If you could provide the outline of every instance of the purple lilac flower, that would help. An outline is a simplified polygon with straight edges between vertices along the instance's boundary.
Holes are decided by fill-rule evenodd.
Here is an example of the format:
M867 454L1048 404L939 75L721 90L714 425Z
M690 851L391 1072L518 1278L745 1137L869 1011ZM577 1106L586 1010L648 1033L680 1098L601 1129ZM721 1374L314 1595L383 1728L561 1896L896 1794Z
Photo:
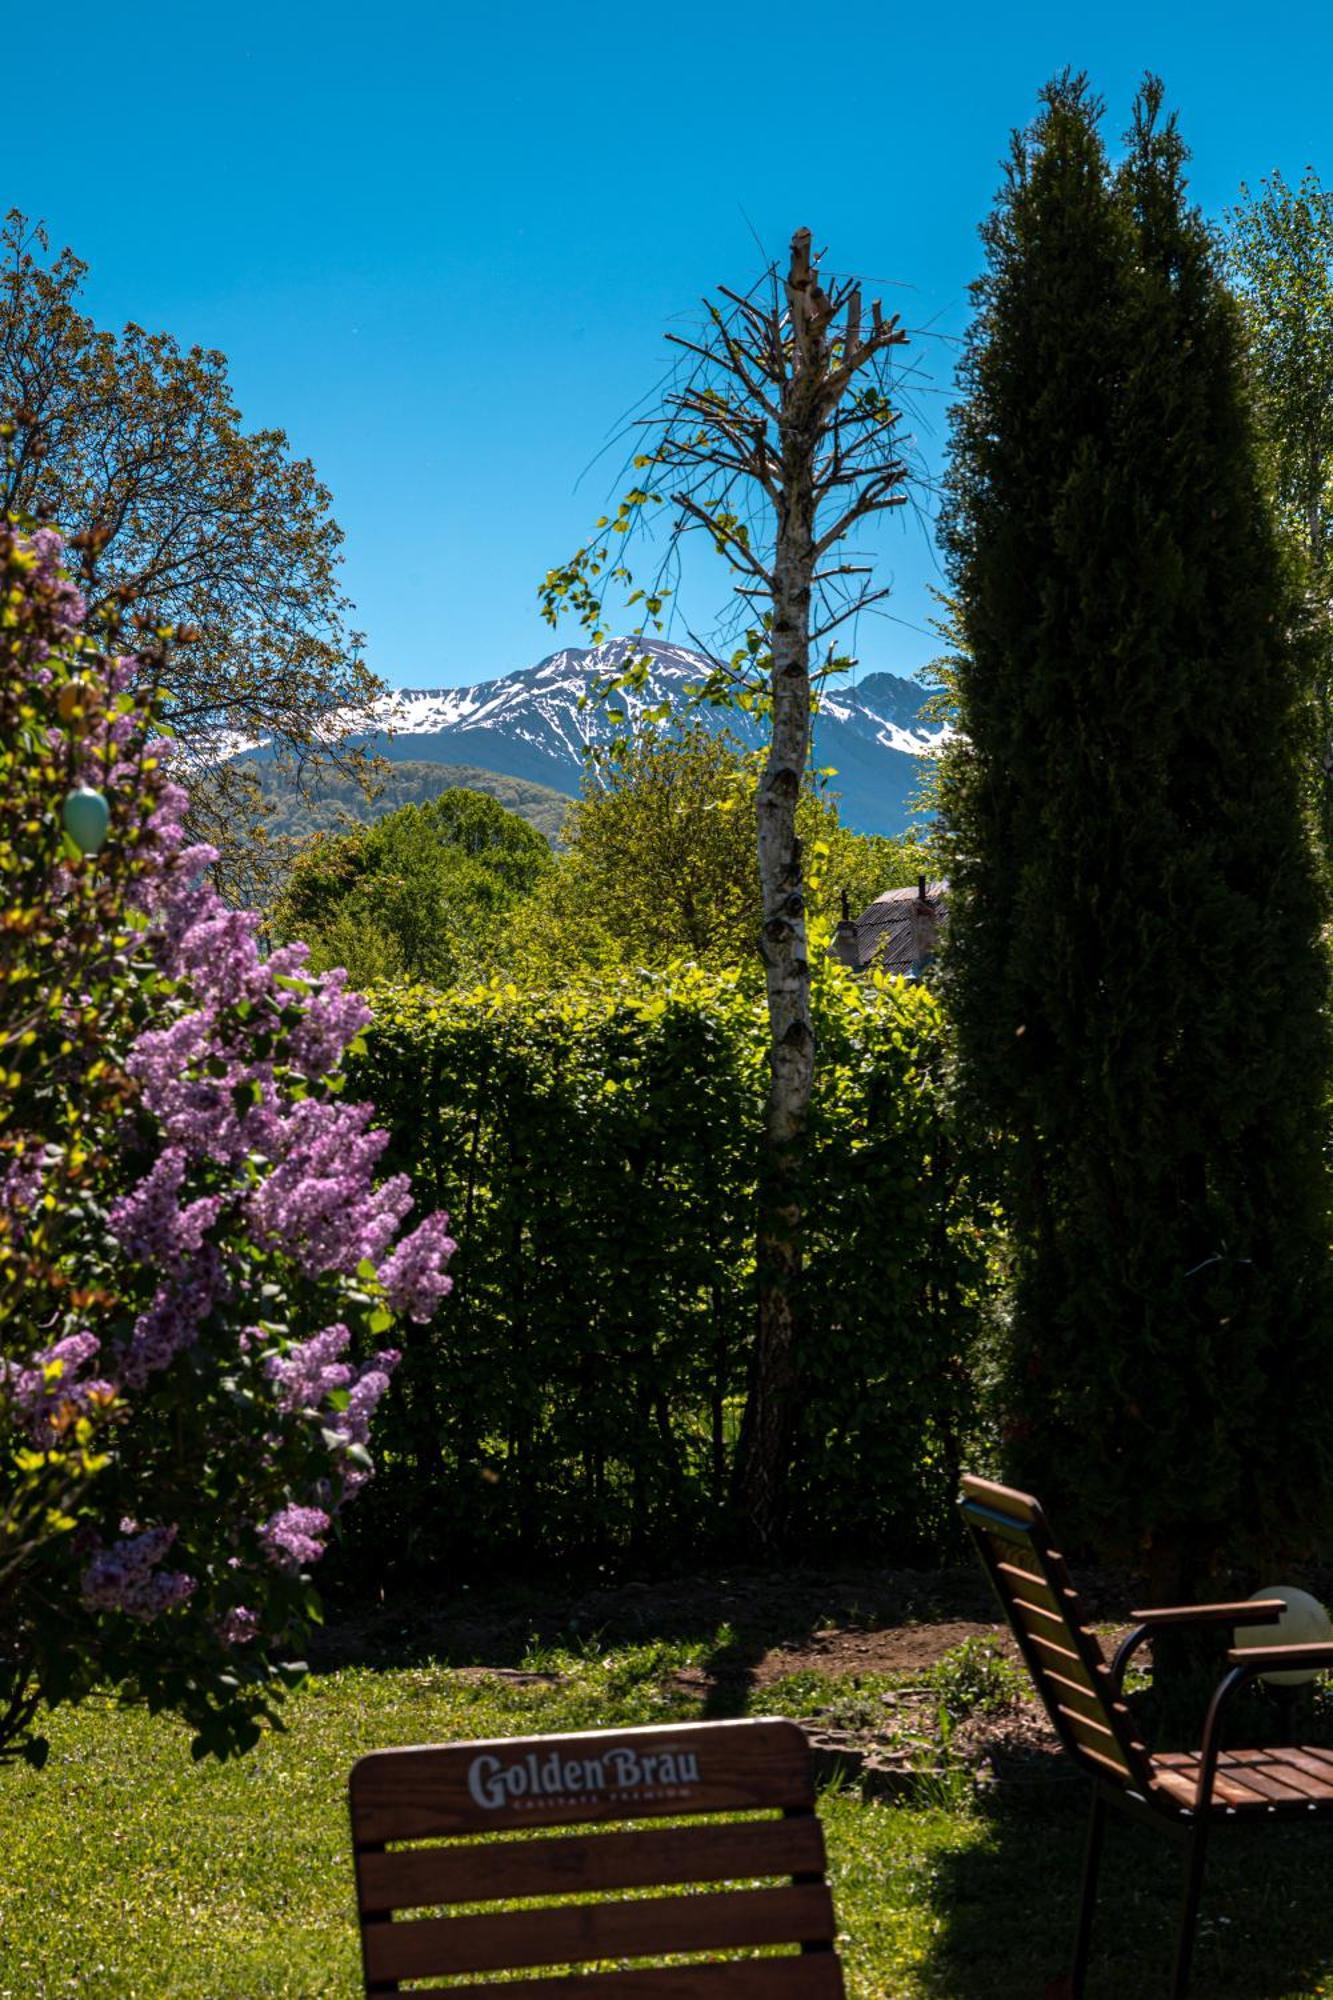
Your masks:
M160 1285L149 1307L137 1319L120 1368L127 1387L142 1388L150 1375L166 1368L177 1355L195 1342L200 1327L222 1295L221 1261L210 1247L179 1275Z
M143 717L133 704L118 713L114 697L124 690L119 684L122 676L115 674L105 685L102 709L94 724L81 733L74 747L74 780L109 793L137 790L140 778L136 741ZM156 858L157 841L150 830L146 850Z
M145 825L156 850L156 868L138 887L138 906L158 920L157 950L165 963L179 937L201 911L210 908L214 893L203 880L209 867L218 859L218 849L202 843L187 847L182 824L189 798L181 787L167 783Z
M259 1532L268 1560L287 1573L294 1574L304 1565L316 1563L324 1552L324 1539L331 1524L329 1515L321 1509L290 1504L277 1512L261 1525Z
M271 981L287 980L304 975L304 968L310 954L309 946L298 940L272 949L264 962L266 971Z
M303 1021L293 1030L289 1046L291 1063L308 1076L322 1076L335 1067L345 1048L371 1019L371 1010L359 994L346 991L346 972L340 968L327 973L314 990L306 1006Z
M186 1154L181 1146L169 1146L133 1191L112 1205L107 1224L128 1255L144 1264L172 1267L196 1255L223 1205L223 1196L201 1197L181 1208L177 1200L186 1170Z
M27 547L36 558L38 576L44 582L52 583L56 582L63 549L63 539L56 529L49 527L39 527L27 539Z
M360 1371L350 1393L348 1407L339 1417L339 1425L350 1442L365 1445L368 1441L371 1417L389 1385L389 1377L402 1359L400 1349L386 1349L377 1353Z
M309 1277L333 1271L351 1274L363 1259L379 1261L412 1202L407 1175L395 1176L375 1188L372 1170L389 1137L383 1130L366 1131L373 1108L311 1099L299 1101L285 1122L281 1152L272 1171L248 1200L249 1217L257 1234L267 1237L298 1261Z
M400 1241L376 1273L384 1287L390 1304L396 1312L406 1312L415 1322L424 1323L431 1318L440 1299L452 1289L452 1281L443 1268L457 1246L447 1233L449 1217L441 1210L424 1219L418 1227Z
M283 1356L271 1356L264 1362L264 1372L277 1386L276 1398L279 1409L286 1413L301 1409L317 1409L330 1391L346 1387L355 1377L355 1368L339 1359L349 1344L350 1334L345 1324L334 1324L305 1342L296 1344Z
M44 1171L43 1152L39 1149L14 1156L0 1179L0 1214L10 1218L10 1237L17 1242L22 1240L28 1218L31 1214L39 1195Z
M258 947L257 934L261 920L257 912L228 909L208 884L202 884L185 899L179 913L189 920L178 930L175 921L168 923L167 935L174 948L171 954L171 975L205 984L214 1005L225 1007L257 998L270 990L271 976Z
M214 1022L211 1013L202 1009L181 1016L164 1029L148 1029L138 1036L127 1060L128 1071L140 1082L145 1106L167 1124L176 1108L176 1096L193 1063L209 1055Z
M91 1331L86 1330L66 1336L46 1349L34 1354L27 1370L18 1380L31 1386L22 1392L15 1388L16 1399L20 1393L35 1397L46 1394L41 1385L45 1378L45 1371L58 1365L61 1373L56 1381L68 1384L80 1368L100 1350L100 1340Z
M181 1572L161 1571L156 1567L173 1544L177 1531L173 1525L147 1529L96 1553L82 1578L82 1596L91 1609L122 1611L143 1623L185 1602L196 1588L196 1580Z
M144 1106L156 1115L169 1145L181 1147L187 1156L235 1166L252 1150L268 1151L274 1141L273 1074L271 1062L228 1059L219 1047L217 1021L210 1007L183 1016L166 1029L145 1031L137 1040L126 1066L141 1084ZM242 1110L246 1088L255 1101ZM221 1073L211 1073L221 1055Z
M38 528L27 540L27 545L37 558L37 576L41 585L54 595L56 620L71 630L85 622L87 609L85 599L74 583L58 574L64 550L63 538L53 528Z
M15 1413L26 1423L35 1442L49 1446L67 1412L77 1416L115 1397L114 1385L100 1378L80 1379L80 1371L101 1351L99 1337L86 1330L67 1336L32 1356L26 1367L12 1362L0 1362L0 1392L7 1392Z
M358 1374L350 1390L347 1408L331 1417L328 1428L338 1436L344 1446L357 1445L364 1447L368 1443L371 1420L375 1410L388 1388L390 1376L401 1358L399 1350L388 1349L376 1354ZM370 1469L353 1461L343 1464L343 1498L351 1498L372 1475Z
M248 1643L256 1637L260 1628L259 1615L247 1606L235 1606L225 1615L219 1627L219 1635L225 1645L232 1646Z

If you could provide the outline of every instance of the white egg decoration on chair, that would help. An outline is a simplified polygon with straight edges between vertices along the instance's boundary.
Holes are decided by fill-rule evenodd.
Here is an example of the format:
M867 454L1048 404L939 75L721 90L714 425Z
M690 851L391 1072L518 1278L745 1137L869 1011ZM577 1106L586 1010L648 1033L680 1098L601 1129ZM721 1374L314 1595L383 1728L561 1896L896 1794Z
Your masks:
M1232 1642L1235 1647L1252 1649L1271 1646L1326 1643L1333 1641L1333 1623L1326 1608L1309 1593L1293 1586L1283 1585L1265 1588L1253 1593L1253 1599L1281 1599L1286 1607L1275 1621L1235 1628ZM1305 1684L1314 1678L1314 1668L1266 1672L1259 1677L1270 1685L1293 1686Z

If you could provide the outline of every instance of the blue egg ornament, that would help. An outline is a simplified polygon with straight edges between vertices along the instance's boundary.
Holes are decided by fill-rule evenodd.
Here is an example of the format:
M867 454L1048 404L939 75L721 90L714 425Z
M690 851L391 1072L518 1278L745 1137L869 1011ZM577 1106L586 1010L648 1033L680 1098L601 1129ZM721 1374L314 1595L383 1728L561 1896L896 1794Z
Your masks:
M62 810L62 824L82 854L95 854L103 844L109 827L109 807L102 792L81 785L66 796Z

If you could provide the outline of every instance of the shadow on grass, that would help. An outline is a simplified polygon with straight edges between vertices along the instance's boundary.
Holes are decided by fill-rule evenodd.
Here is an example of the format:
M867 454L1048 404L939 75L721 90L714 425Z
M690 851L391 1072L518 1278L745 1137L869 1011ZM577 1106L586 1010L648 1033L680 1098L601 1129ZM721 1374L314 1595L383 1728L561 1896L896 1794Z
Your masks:
M987 1805L971 1839L937 1855L930 1892L938 1927L921 1974L921 1993L945 2000L1057 2000L1068 1964L1081 1874L1087 1794L1080 1783L1067 1803ZM1333 1824L1219 1829L1211 1843L1190 2000L1313 2000L1333 1993ZM1168 1993L1182 1884L1183 1854L1177 1842L1115 1814L1107 1831L1086 2000L1153 2000Z
M937 1572L866 1570L805 1571L789 1567L775 1571L741 1569L645 1584L622 1584L573 1592L522 1584L467 1591L432 1600L423 1593L409 1593L381 1604L341 1604L312 1646L311 1661L322 1670L352 1664L391 1669L423 1664L518 1669L541 1647L612 1647L657 1641L690 1643L703 1651L701 1695L705 1715L728 1716L745 1712L757 1665L773 1648L803 1648L828 1626L862 1631L952 1619L992 1622L996 1613L984 1578L973 1568Z
M713 1646L701 1662L701 1670L706 1677L701 1713L703 1719L727 1719L746 1715L754 1705L757 1692L756 1671L772 1644L793 1642L792 1638L781 1641L771 1639L760 1630L752 1628L744 1631L726 1630L716 1638ZM808 1636L808 1632L796 1635L795 1644Z

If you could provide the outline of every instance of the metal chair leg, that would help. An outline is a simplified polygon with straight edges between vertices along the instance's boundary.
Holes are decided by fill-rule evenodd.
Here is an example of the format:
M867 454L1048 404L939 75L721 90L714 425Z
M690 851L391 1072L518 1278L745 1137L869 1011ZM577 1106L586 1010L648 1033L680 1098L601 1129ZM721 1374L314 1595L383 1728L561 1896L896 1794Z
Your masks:
M1094 1788L1087 1835L1081 1894L1069 1988L1071 2000L1083 2000L1089 1955L1098 1876L1103 1845L1107 1812L1106 1802L1099 1788Z
M1205 1861L1208 1825L1205 1818L1196 1823L1187 1843L1184 1895L1177 1939L1171 1986L1171 2000L1185 2000L1189 1983Z

